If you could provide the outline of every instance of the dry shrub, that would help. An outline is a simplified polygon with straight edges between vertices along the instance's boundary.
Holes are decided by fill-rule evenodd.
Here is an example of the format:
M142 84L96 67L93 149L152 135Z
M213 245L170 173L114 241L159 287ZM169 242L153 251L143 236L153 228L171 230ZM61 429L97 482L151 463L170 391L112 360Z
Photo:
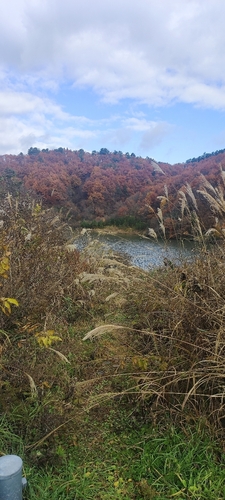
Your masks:
M84 289L76 282L76 278L82 271L89 270L90 266L81 259L79 253L75 250L71 252L66 250L65 243L73 236L69 226L61 221L60 215L53 210L43 210L40 204L34 202L28 196L18 200L14 199L9 195L1 204L1 248L6 248L10 254L10 272L8 278L3 280L1 291L2 296L16 298L19 303L19 307L13 311L9 317L2 315L0 326L6 330L20 320L24 325L27 321L43 323L47 316L62 318L65 311L65 297L69 296L71 301L75 302L84 297Z

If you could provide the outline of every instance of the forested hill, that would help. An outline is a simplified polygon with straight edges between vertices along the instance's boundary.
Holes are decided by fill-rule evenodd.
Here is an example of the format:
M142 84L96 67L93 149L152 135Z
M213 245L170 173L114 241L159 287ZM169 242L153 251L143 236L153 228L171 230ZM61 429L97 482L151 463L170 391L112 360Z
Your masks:
M173 232L173 220L178 219L181 205L181 190L184 194L193 209L193 192L198 200L198 210L206 227L212 224L212 215L210 211L206 212L206 199L197 192L204 183L206 187L205 177L214 188L221 182L221 168L225 170L225 151L209 154L201 160L172 165L165 163L156 163L153 159L137 157L133 154L118 152L111 153L103 147L99 152L88 153L83 150L73 151L61 148L52 151L44 150L40 151L36 148L30 148L27 155L5 155L0 157L1 195L8 192L17 195L20 191L28 190L31 194L40 196L47 206L65 207L70 210L73 222L78 224L82 221L93 221L104 222L110 219L125 220L134 219L150 226L158 207L163 207L165 225L171 237ZM192 187L192 195L187 193L187 182Z

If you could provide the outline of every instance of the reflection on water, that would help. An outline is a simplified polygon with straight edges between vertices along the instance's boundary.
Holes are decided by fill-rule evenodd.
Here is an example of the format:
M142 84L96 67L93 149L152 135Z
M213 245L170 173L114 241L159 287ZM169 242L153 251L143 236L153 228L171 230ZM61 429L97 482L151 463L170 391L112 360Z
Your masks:
M187 241L184 243L172 241L166 243L153 241L149 239L145 239L140 236L134 235L114 235L98 234L92 232L78 238L75 243L77 248L81 250L93 240L96 240L103 244L106 248L122 253L129 257L132 264L143 269L151 269L163 265L165 258L178 265L183 259L190 260L197 251L196 243Z

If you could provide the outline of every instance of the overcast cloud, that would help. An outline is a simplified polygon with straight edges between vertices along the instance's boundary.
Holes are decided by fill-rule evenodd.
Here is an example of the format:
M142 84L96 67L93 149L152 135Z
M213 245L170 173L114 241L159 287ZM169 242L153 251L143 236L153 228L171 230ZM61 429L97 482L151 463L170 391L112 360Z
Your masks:
M126 150L133 146L144 153L158 145L174 134L177 125L174 116L165 118L161 115L156 121L156 110L168 109L180 104L224 113L225 107L225 2L221 0L135 0L63 0L2 0L0 22L0 153L17 152L32 145L43 147L64 147L95 149L104 138L113 147L123 146ZM80 103L76 114L76 101L71 108L62 101L61 96L62 88L69 88L71 100L76 100L80 92L91 91L96 105L101 104L102 116L91 116L84 106L85 114ZM137 119L136 113L140 105L143 115Z

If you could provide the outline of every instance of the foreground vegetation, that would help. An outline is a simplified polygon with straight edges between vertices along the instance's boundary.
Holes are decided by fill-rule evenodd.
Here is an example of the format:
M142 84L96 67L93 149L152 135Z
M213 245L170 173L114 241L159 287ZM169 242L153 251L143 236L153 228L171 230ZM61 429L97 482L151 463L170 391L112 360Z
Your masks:
M70 229L53 210L43 210L41 205L24 195L20 200L8 196L1 202L0 307L1 371L1 414L0 453L17 453L23 458L29 487L25 493L26 499L94 499L98 500L171 498L224 499L224 349L225 345L224 328L225 257L223 241L209 250L206 246L199 225L199 236L203 244L196 260L178 267L169 262L163 268L148 272L134 268L120 255L108 254L97 244L86 248L81 255L75 250L69 251L68 243L74 239ZM196 219L194 229L198 230Z

